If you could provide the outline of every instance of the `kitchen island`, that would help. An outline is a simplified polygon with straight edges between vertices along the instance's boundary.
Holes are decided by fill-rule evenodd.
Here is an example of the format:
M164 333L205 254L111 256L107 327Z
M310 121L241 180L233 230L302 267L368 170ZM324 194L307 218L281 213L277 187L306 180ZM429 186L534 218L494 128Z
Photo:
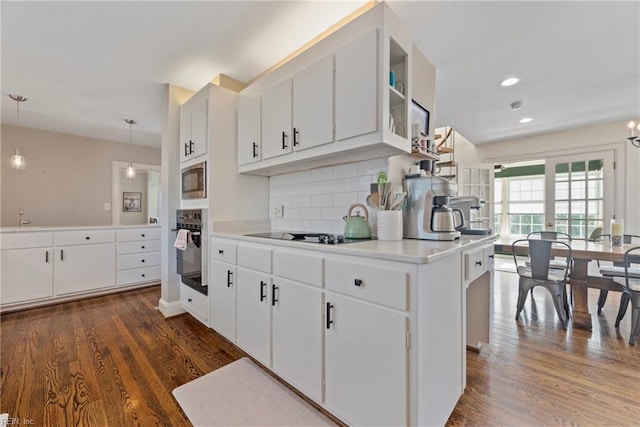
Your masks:
M5 312L126 290L160 282L160 225L128 226L60 226L42 227L36 226L0 228L0 311Z
M493 236L465 236L453 242L408 240L398 241L367 241L337 245L331 245L269 239L217 231L211 234L209 289L210 326L321 406L349 425L444 425L463 392L466 382L466 347L477 347L480 341L488 342L490 310L489 303L493 266Z

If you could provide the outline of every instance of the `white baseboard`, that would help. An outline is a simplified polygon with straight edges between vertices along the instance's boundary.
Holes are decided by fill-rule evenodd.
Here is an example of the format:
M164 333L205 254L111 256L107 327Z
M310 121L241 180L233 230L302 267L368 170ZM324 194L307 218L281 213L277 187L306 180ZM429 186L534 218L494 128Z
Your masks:
M172 317L186 312L181 306L180 301L175 301L168 304L162 297L159 301L158 308L161 313L166 317Z

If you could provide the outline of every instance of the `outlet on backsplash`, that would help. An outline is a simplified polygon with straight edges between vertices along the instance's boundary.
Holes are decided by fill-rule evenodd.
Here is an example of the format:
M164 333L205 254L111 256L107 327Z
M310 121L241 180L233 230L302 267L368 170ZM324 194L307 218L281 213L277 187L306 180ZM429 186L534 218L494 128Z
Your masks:
M276 218L283 218L284 216L284 206L281 204L277 204L274 206L273 217Z

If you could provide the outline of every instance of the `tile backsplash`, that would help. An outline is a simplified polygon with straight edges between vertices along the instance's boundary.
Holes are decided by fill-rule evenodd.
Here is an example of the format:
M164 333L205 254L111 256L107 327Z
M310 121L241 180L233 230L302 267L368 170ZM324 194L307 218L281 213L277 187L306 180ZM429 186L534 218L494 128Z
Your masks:
M375 183L377 173L388 169L387 158L376 159L273 176L269 178L269 214L272 229L286 231L305 231L335 233L343 233L345 224L342 219L347 213L350 206L354 203L361 203L366 206L366 198L370 191L370 184ZM282 218L275 218L275 208L280 205L284 206ZM375 212L368 208L373 231L375 235Z

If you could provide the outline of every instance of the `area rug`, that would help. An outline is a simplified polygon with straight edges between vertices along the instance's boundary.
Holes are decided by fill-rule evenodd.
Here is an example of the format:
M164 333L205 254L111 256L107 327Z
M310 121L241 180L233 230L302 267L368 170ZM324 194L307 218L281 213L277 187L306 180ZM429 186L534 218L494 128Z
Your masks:
M195 427L206 426L335 426L333 422L279 382L263 371L248 358L243 358L174 389L173 394L190 421Z

